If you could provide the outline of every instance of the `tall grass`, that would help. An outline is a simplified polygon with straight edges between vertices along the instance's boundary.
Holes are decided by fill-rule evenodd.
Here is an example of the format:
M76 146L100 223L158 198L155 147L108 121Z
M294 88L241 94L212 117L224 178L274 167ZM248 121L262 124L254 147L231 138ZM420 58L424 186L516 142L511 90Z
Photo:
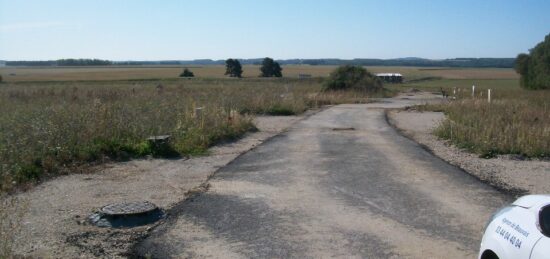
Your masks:
M470 87L460 88L460 84L455 82L459 90L456 95L457 100L452 101L447 104L427 107L432 110L443 110L448 118L435 130L435 134L441 138L449 140L456 145L476 153L483 157L492 157L499 154L515 154L529 157L550 158L550 91L531 91L520 89L515 80L501 86L499 79L494 82L485 81L483 87L478 87L475 95L472 99ZM487 102L487 88L492 88L492 103ZM447 92L452 94L452 89L447 88Z
M81 165L106 159L122 159L163 154L146 140L151 135L171 135L169 146L170 154L187 155L204 154L210 146L219 142L237 138L246 132L255 129L251 117L256 114L288 115L301 113L309 108L325 104L341 103L349 100L360 101L366 95L358 93L334 94L319 94L320 83L318 79L305 80L291 79L249 79L245 80L223 79L172 79L164 80L62 82L9 83L0 85L0 192L40 180L49 176L73 172ZM195 109L202 106L202 114L196 114Z

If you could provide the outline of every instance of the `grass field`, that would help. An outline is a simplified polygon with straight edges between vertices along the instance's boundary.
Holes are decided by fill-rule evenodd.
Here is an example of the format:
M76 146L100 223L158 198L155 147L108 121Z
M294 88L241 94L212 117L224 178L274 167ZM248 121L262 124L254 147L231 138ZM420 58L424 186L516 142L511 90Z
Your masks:
M222 141L234 139L255 128L252 122L252 116L259 114L288 115L301 113L309 108L331 103L367 101L365 93L320 93L321 83L320 79L262 79L204 78L184 79L176 78L153 80L14 82L0 84L0 166L0 191L8 190L55 175L78 171L81 166L106 159L123 159L146 156L197 155L204 154L208 147ZM172 135L169 147L160 149L147 141L147 137L157 135ZM202 108L199 115L196 108Z
M326 66L283 66L285 78L275 79L258 78L259 66L244 66L244 79L225 78L223 66L191 67L197 78L191 79L177 78L183 67L159 66L153 67L0 68L4 81L0 86L0 183L0 190L8 190L55 175L78 171L82 165L108 159L125 159L147 155L162 156L173 154L182 155L203 154L209 146L225 140L236 138L255 128L250 119L256 114L295 114L319 105L349 102L365 102L367 97L362 93L320 93L322 78L297 79L298 74L309 74L315 77L326 77L335 67ZM519 153L531 156L547 156L549 149L549 92L531 92L519 88L517 76L512 69L469 69L394 67L368 67L371 72L395 72L404 74L407 83L385 86L393 92L409 88L417 88L433 91L445 90L450 93L457 88L459 100L442 107L449 115L450 120L438 130L438 135L479 153ZM172 135L170 150L156 150L146 139L149 135ZM476 84L478 94L492 88L494 102L489 105L478 95L473 99L468 96L472 84ZM204 107L201 116L194 113L197 107ZM449 133L451 121L454 125L452 138Z
M550 91L539 90L541 91L526 90L519 87L519 79L484 79L480 80L468 79L443 79L422 81L406 84L407 86L425 90L438 92L442 89L452 97L457 99L443 105L433 105L420 108L432 110L443 110L447 115L447 119L435 130L435 134L444 139L449 140L456 145L488 158L501 154L514 154L534 158L550 158ZM488 89L491 89L491 103L487 101ZM472 96L472 85L476 86L475 96Z
M183 66L150 66L146 67L138 66L117 67L58 67L54 68L48 67L39 68L35 67L0 67L0 73L6 82L37 81L66 81L89 80L107 80L148 79L158 79L177 78L183 69ZM368 70L374 73L387 72L400 73L404 75L406 80L413 80L431 77L446 79L518 79L518 75L511 69L496 69L498 68L481 69L463 68L465 69L447 68L390 67L367 67ZM337 67L333 66L283 65L283 77L297 78L299 74L308 74L314 77L325 77ZM194 73L196 77L207 78L225 78L224 74L225 70L225 66L201 66L199 67L188 67ZM260 74L259 66L243 66L243 77L247 78L252 77L256 77Z

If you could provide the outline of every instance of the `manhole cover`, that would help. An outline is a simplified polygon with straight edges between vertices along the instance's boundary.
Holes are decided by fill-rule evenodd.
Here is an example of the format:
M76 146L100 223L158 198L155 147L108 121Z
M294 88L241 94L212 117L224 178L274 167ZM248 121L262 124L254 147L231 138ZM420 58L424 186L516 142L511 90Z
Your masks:
M135 202L121 203L111 204L103 207L101 210L104 214L112 216L116 216L133 215L146 213L158 209L157 206L149 202L145 201L146 202Z
M344 127L342 128L334 128L331 130L336 131L352 131L356 129L352 127Z
M100 227L111 227L116 228L135 227L153 223L163 218L164 214L162 210L152 203L146 201L144 202L132 202L111 204L103 207L97 212L89 216L90 223Z

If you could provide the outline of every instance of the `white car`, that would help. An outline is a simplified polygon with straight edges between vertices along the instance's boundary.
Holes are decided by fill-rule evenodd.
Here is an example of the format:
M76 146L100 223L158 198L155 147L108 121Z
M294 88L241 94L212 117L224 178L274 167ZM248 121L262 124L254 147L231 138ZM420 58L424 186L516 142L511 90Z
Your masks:
M518 199L509 206L503 208L493 215L486 228L481 244L479 256L480 259L511 258L542 259L546 259L550 258L550 195L527 195Z

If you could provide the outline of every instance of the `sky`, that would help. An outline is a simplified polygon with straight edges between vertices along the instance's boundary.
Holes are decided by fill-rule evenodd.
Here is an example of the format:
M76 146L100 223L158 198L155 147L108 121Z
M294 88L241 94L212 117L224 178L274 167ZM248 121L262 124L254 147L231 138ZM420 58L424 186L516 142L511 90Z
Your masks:
M550 33L550 1L546 0L378 0L193 0L0 0L0 60L48 60L64 58L96 58L112 60L179 60L271 57L277 59L304 58L383 58L418 57L436 59L463 57L514 57L519 53L528 51Z

